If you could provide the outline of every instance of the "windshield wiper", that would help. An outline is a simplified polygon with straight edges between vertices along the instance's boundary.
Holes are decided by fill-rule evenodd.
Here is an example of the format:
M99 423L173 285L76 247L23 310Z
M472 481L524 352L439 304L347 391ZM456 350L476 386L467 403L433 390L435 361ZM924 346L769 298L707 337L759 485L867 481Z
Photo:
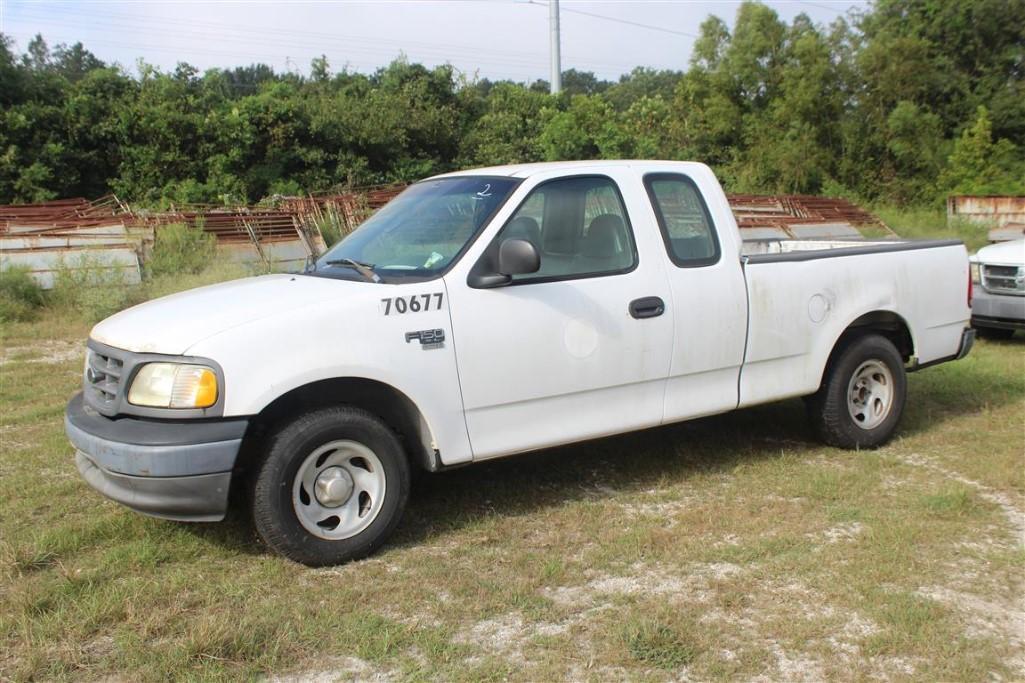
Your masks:
M325 261L327 265L343 265L348 266L354 269L367 280L377 283L379 283L383 280L372 270L374 264L368 264L347 258L339 258Z

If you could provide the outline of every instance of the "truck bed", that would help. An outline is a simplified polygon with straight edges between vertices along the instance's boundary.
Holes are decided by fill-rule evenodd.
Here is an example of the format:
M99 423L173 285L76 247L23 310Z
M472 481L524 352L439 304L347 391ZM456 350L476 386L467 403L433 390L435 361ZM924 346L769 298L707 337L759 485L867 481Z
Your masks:
M745 243L743 260L749 300L749 333L741 382L740 406L752 405L787 396L802 396L816 391L829 354L841 334L870 312L874 322L883 321L897 330L907 330L915 363L928 363L958 354L967 310L968 267L965 246L958 240L875 241L806 241L788 240L756 245Z

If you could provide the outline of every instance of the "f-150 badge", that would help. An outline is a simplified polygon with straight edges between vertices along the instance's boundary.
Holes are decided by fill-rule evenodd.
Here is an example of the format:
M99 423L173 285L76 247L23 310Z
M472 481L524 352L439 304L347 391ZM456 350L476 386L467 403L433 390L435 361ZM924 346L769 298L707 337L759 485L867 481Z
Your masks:
M408 344L414 340L419 341L423 350L441 348L445 339L445 333L443 329L432 329L428 330L414 331L405 333L405 339Z

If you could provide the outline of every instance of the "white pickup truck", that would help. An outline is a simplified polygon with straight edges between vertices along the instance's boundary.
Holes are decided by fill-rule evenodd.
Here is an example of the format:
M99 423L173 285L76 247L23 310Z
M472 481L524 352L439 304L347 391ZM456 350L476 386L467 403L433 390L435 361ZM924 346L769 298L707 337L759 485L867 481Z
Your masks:
M973 282L981 288L974 291L971 323L981 337L996 339L1010 339L1017 330L1025 330L1025 238L991 245L981 248L970 260Z
M308 565L332 564L363 556L381 544L398 522L409 494L412 469L428 471L695 418L791 397L805 397L814 431L826 443L849 449L878 447L894 434L906 400L906 371L960 358L970 350L970 275L966 250L960 242L776 242L747 255L725 196L710 168L696 162L598 161L504 166L446 174L414 184L300 274L266 275L206 287L144 303L97 324L88 340L83 391L70 400L65 423L81 474L97 491L142 513L178 520L213 521L225 516L231 487L247 491L256 529L272 549Z

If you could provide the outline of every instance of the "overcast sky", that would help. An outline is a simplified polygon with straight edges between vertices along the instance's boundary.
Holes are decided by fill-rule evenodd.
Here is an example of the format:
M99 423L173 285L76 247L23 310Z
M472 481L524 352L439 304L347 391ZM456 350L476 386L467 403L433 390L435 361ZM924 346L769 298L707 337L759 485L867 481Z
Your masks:
M81 42L104 61L120 63L134 74L137 57L168 70L181 60L203 69L263 62L280 71L308 72L311 58L325 53L334 72L345 68L369 73L403 53L412 61L432 65L448 63L470 76L527 81L548 77L549 13L545 0L378 0L372 1L310 0L299 2L243 0L223 0L219 2L126 0L36 1L0 0L0 31L14 39L16 51L22 52L33 35L41 32L49 44ZM731 27L740 0L609 0L603 1L561 0L562 67L594 72L611 80L639 65L656 68L685 69L700 23L710 14L721 16ZM768 4L787 22L803 11L819 24L828 24L852 9L867 9L865 0L768 0Z

